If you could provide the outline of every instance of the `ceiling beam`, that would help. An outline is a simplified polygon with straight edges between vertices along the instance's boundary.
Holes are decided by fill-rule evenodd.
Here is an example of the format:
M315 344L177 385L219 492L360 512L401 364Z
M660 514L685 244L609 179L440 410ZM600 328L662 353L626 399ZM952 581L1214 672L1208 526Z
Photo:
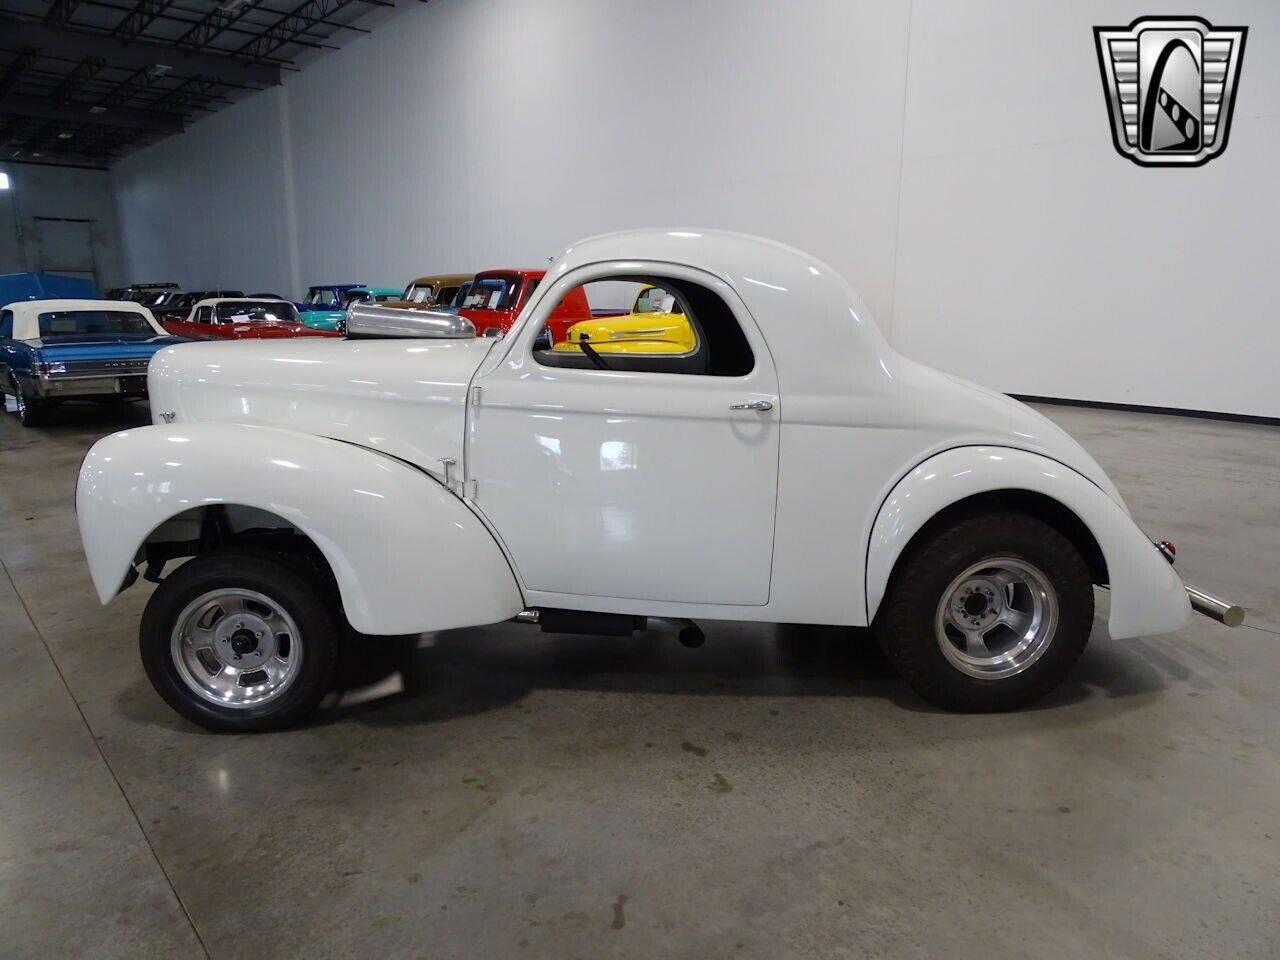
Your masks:
M172 4L174 0L138 0L136 6L117 26L111 33L126 40L131 40L142 34L155 20L161 17Z
M181 133L184 128L183 117L147 110L131 110L114 106L99 115L88 112L93 104L70 102L61 102L48 98L11 94L0 99L0 114L72 124L91 123L97 125L167 134Z
M182 51L169 44L137 40L126 43L105 33L76 28L64 27L57 29L38 22L0 14L0 34L12 43L39 48L49 53L64 53L80 58L90 57L103 59L113 66L130 67L148 67L165 64L181 74L196 74L260 86L272 86L280 83L280 68L274 64L257 62L209 53Z
M66 22L74 12L80 0L55 0L46 15L45 21L52 24L60 24Z
M24 73L31 68L39 57L40 53L38 49L30 47L24 47L17 55L3 76L0 76L0 97L8 94L22 77Z
M357 0L305 0L300 5L282 16L259 36L240 47L236 52L254 58L269 56L290 43L298 43L301 37L313 23L351 4ZM372 4L381 5L382 0L364 0Z

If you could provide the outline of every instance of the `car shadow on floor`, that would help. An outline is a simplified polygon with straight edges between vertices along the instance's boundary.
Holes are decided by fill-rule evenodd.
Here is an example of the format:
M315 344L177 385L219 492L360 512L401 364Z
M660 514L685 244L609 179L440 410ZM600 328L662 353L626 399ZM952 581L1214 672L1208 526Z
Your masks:
M32 437L43 434L68 435L78 433L87 433L104 436L119 430L151 424L150 408L145 401L113 401L107 402L71 401L57 404L48 411L48 421L40 426L28 429ZM6 397L5 412L13 417L13 400Z
M347 644L337 695L313 722L323 724L355 718L374 725L428 724L511 706L538 689L690 696L882 698L909 712L943 713L914 694L884 657L867 629L823 626L722 623L706 626L707 643L698 649L686 649L669 633L646 631L625 639L541 633L536 627L508 624L394 639L355 636ZM1136 641L1112 642L1099 622L1090 646L1065 682L1049 696L1025 709L1035 711L1061 710L1087 701L1115 702L1160 692L1169 682L1184 679L1176 661Z

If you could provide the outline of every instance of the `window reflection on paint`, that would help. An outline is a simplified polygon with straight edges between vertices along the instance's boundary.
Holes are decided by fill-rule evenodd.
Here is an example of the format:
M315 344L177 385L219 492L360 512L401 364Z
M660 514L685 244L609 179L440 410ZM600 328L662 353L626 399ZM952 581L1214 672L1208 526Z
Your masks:
M635 448L633 444L625 441L609 440L600 444L600 468L602 472L635 469L636 465Z

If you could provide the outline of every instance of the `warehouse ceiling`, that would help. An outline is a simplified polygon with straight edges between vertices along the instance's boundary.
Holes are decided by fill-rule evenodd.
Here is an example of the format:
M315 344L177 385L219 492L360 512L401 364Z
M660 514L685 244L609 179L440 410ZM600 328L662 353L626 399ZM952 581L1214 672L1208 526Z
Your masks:
M331 48L367 30L354 22L376 9L395 6L392 0L43 0L0 0L0 160L104 166L127 153L182 130L191 121L229 104L246 93L278 84L283 73L295 69L298 59Z

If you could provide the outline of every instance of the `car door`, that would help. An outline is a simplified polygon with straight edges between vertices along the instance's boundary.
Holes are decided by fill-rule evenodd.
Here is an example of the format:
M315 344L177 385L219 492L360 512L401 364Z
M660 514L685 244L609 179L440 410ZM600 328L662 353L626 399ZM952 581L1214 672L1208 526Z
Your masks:
M728 285L689 268L627 263L627 268L713 289L755 356L750 370L739 375L697 375L636 370L570 369L543 364L533 350L535 337L565 298L593 279L617 273L617 265L602 264L576 271L548 286L506 342L502 361L478 375L469 413L465 473L474 483L474 502L504 542L531 602L553 605L557 598L612 598L725 605L762 605L768 602L772 562L780 428L776 373L757 327ZM589 606L590 600L560 601L568 605Z

